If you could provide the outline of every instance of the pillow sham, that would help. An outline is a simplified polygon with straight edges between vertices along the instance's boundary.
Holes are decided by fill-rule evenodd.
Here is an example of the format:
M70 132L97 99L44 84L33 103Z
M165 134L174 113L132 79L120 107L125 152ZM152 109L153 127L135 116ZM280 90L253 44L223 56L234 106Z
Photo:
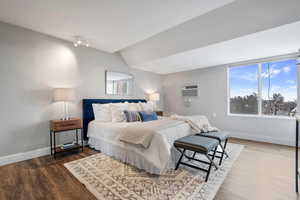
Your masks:
M149 121L158 120L157 114L154 112L150 112L143 111L139 112L139 113L142 121L145 122Z
M111 122L112 120L112 116L110 106L109 104L92 104L94 115L95 120L103 122Z
M139 112L135 111L130 111L126 110L125 109L124 114L126 118L127 123L128 122L132 122L141 121L141 118Z
M126 121L126 118L124 114L124 111L128 109L128 105L125 103L112 103L111 105L110 103L110 107L112 116L112 122L122 122Z
M128 107L128 111L141 111L141 107L140 107L139 103L127 103Z

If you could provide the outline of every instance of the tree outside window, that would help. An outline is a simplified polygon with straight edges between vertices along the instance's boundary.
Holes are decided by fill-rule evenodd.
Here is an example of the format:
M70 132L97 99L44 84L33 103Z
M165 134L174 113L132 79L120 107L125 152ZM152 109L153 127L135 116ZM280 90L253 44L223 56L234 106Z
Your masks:
M297 62L294 58L290 60L262 63L252 65L233 67L229 68L229 89L230 113L235 114L269 115L278 116L291 116L296 112L297 102Z

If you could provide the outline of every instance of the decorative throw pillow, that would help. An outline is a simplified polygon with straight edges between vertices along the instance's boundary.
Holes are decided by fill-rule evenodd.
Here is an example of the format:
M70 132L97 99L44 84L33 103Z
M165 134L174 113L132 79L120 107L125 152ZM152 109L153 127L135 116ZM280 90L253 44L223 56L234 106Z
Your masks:
M109 104L92 104L94 115L95 120L103 122L110 122L112 121L112 117L111 110Z
M143 122L149 121L158 120L157 114L154 112L150 112L142 111L140 112L139 112L141 119Z
M131 111L125 110L124 112L126 119L127 122L132 122L141 121L141 119L139 113L140 112L135 111Z
M110 103L110 107L112 116L112 122L122 122L126 121L126 118L124 114L124 111L128 109L128 105L125 103L112 103L111 105Z
M150 111L150 112L154 111L154 106L152 102L142 103L140 102L139 104L141 108L142 111Z

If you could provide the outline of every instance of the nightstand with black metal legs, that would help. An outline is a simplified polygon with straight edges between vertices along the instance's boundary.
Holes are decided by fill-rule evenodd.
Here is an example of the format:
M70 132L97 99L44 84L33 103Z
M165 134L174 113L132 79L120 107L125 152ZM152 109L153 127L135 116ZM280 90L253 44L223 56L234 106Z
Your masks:
M51 156L52 154L56 160L56 154L65 152L70 151L77 150L81 149L83 153L83 149L84 147L83 140L82 121L82 120L78 118L71 118L73 119L65 120L51 120L50 123L50 148ZM71 130L75 131L76 135L76 143L69 148L63 149L59 147L56 146L56 136L59 132L60 133L68 131L73 131ZM79 130L80 130L81 138L81 144L79 144L78 131Z

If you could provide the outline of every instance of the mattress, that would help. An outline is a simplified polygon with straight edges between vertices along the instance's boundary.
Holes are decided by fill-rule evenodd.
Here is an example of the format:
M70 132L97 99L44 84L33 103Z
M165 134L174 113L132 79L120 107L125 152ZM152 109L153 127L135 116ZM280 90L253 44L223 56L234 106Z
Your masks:
M150 145L149 148L144 148L140 146L135 145L126 143L120 141L119 138L122 133L122 129L127 126L135 124L134 125L138 126L142 123L148 123L146 122L132 122L128 123L124 122L119 123L111 122L106 122L92 121L89 123L88 132L89 142L88 142L91 147L117 159L153 174L161 174L166 170L171 168L175 168L175 163L179 156L179 152L173 147L173 142L177 139L193 133L190 127L187 123L183 122L173 127L166 128L162 130L158 130L154 136Z

